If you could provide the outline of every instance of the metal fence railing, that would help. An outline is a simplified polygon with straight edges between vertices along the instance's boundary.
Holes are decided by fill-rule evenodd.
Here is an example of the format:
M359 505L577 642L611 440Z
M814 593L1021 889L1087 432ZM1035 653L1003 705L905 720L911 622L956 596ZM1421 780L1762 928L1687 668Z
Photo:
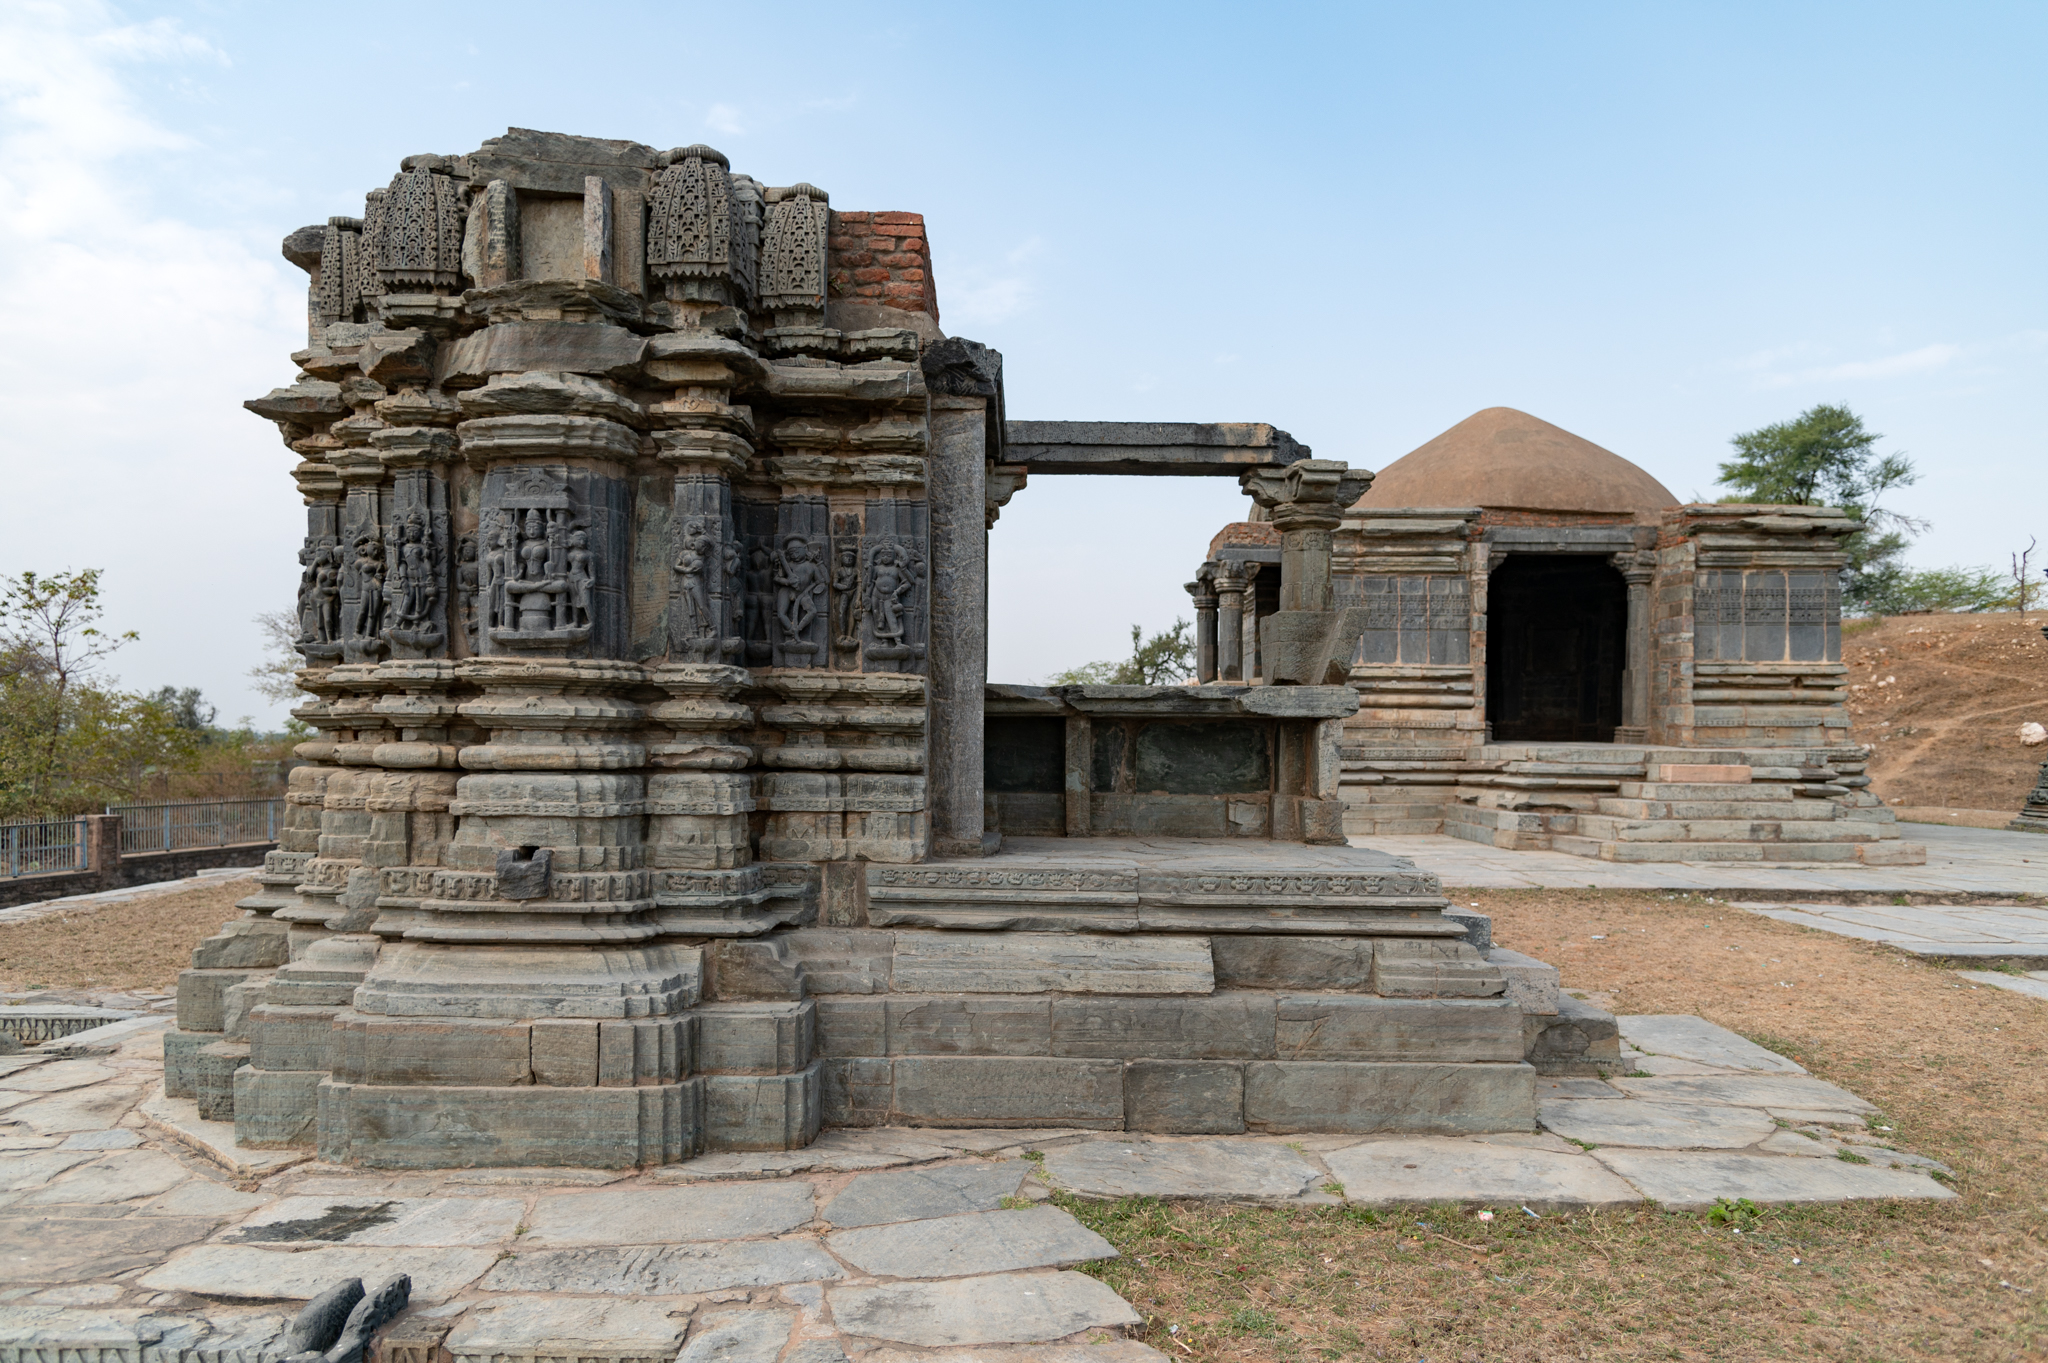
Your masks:
M0 874L10 877L85 870L88 864L87 825L83 816L68 819L0 824Z
M124 853L163 852L276 840L283 818L283 799L155 804L109 805L104 812L123 816L120 850Z

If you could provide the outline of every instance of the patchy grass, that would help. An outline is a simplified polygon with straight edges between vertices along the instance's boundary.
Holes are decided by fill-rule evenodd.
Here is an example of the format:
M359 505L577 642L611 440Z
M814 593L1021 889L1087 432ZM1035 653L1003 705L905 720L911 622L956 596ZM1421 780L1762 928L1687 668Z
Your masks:
M1494 917L1497 941L1560 965L1566 986L1627 1013L1696 1013L1753 1039L1877 1103L1897 1145L1949 1162L1962 1198L1948 1204L1886 1203L1788 1209L1730 1203L1703 1215L1644 1209L1529 1218L1514 1206L1427 1209L1295 1208L1057 1199L1116 1245L1124 1257L1087 1268L1126 1295L1148 1319L1147 1342L1175 1358L1456 1360L1659 1359L2005 1359L2048 1356L2048 1071L2048 1004L1998 990L1961 988L1955 975L1880 947L1799 928L1691 897L1622 892L1460 892Z
M240 913L233 904L260 888L252 878L214 879L184 891L154 895L126 904L87 909L0 926L0 990L15 992L32 989L171 989L180 970L189 966L192 948Z

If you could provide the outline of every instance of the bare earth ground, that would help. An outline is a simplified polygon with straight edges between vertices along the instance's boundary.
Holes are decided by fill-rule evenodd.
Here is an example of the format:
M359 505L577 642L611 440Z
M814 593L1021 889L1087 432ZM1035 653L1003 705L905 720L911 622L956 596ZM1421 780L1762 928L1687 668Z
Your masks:
M1459 896L1494 916L1497 942L1559 965L1566 985L1624 1013L1693 1013L1750 1036L1879 1105L1899 1146L1951 1164L1962 1199L1939 1205L1876 1204L1777 1211L1715 1227L1706 1216L1644 1211L1531 1218L1512 1205L1482 1223L1474 1207L1377 1214L1353 1208L1305 1210L1148 1202L1066 1203L1126 1255L1089 1269L1121 1291L1153 1322L1146 1340L1176 1357L1210 1359L1556 1360L1561 1359L2007 1359L2048 1356L2048 1183L2048 1004L1998 990L1964 988L1953 974L1877 946L1782 924L1697 898L1628 892L1486 891Z
M2026 747L2016 736L2021 723L2048 723L2048 644L2039 633L2048 613L1937 614L1893 617L1871 626L1851 621L1844 629L1843 660L1849 667L1851 740L1874 747L1870 772L1875 792L1892 805L2017 812L2035 783L2048 746Z
M0 993L47 989L68 990L171 989L180 970L189 966L192 948L238 914L233 904L260 888L250 877L210 880L185 891L155 895L132 903L90 907L13 924L0 923Z

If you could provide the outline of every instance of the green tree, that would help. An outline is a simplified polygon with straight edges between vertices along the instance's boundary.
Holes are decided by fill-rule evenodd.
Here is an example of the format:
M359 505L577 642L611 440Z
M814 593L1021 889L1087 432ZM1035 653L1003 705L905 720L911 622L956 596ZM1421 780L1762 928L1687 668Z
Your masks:
M129 795L149 771L187 766L203 740L203 732L181 727L173 710L144 697L119 691L100 673L108 657L138 635L102 629L98 569L77 572L0 578L0 816L65 816Z
M166 685L145 698L151 703L164 708L178 727L199 735L204 739L212 737L216 707L204 701L201 691L195 687L177 688Z
M1905 452L1881 453L1875 447L1884 436L1866 429L1861 417L1843 405L1819 404L1793 418L1732 437L1736 457L1719 464L1718 483L1735 490L1728 502L1838 506L1856 516L1867 527L1846 540L1845 594L1853 601L1895 594L1907 574L1901 557L1912 536L1926 529L1926 522L1880 505L1886 492L1916 483L1919 475Z
M1153 634L1148 640L1139 625L1131 626L1132 656L1121 661L1097 661L1055 673L1047 680L1050 685L1104 684L1113 685L1160 685L1184 682L1193 676L1194 645L1189 633L1191 626L1186 620L1176 619L1171 629Z

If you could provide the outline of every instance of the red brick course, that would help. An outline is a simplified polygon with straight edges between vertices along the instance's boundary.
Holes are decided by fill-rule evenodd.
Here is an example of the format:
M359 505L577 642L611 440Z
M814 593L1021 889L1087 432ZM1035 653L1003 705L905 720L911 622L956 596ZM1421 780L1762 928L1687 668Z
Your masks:
M827 277L829 298L869 301L911 312L927 312L936 323L939 313L922 215L905 212L833 212L827 242Z

